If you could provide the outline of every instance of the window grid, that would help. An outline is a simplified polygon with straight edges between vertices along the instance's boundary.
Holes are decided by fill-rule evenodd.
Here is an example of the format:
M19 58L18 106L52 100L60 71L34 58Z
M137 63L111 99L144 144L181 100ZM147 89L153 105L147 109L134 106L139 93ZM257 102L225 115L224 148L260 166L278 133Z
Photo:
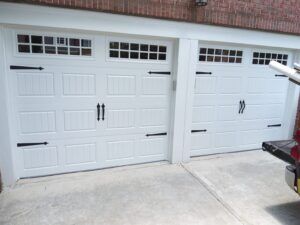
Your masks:
M287 65L288 57L288 55L286 54L275 53L257 52L253 52L253 55L252 64L259 65L269 65L269 63L273 60L283 64L283 65Z
M167 46L162 45L148 44L139 43L133 42L135 43L124 42L113 41L109 42L109 58L126 59L138 60L161 61L166 61L167 57Z
M238 63L238 64L242 63L243 57L243 51L239 50L227 49L223 49L205 48L200 48L199 57L199 61L202 62L209 62L228 63Z
M22 34L18 34L17 36L18 48L18 52L24 54L24 53L31 54L57 55L81 56L92 56L92 41L89 39L72 38L64 37L58 37L47 35L36 35Z

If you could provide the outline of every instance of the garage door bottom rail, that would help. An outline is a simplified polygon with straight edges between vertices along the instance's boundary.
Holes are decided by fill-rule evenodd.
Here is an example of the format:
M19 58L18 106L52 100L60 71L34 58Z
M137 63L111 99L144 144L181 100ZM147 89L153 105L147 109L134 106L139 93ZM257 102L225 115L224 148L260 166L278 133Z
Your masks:
M292 156L292 148L297 145L297 142L294 140L283 140L281 141L277 141L263 142L262 147L263 151L266 151L278 158L292 165L295 165L295 160Z

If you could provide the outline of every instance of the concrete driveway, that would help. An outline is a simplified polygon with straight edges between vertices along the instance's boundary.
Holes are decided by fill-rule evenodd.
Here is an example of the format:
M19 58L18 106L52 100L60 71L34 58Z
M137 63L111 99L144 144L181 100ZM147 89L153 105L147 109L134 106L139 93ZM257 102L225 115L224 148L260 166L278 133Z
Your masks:
M260 151L230 154L197 158L189 163L181 165L171 165L164 163L158 163L124 167L97 171L23 180L0 195L0 225L60 225L92 225L96 224L115 225L124 225L128 224L139 225L161 225L165 224L180 225L189 224L225 225L254 224L252 225L300 224L300 198L287 187L284 182L284 163L267 154Z

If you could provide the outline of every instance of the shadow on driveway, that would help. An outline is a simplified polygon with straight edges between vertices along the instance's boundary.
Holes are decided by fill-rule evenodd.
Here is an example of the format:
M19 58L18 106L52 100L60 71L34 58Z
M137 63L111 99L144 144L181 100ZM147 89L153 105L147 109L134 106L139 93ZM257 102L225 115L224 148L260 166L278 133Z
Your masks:
M300 223L300 199L299 201L281 204L267 207L266 210L268 212L281 223L285 225L299 225Z

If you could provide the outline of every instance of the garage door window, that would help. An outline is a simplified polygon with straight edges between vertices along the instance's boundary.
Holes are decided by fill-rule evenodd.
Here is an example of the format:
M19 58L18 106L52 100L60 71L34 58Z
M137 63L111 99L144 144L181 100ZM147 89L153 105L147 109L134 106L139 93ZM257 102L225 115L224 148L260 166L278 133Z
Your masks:
M167 46L162 45L146 44L140 43L136 43L120 42L112 41L110 42L109 43L109 57L111 58L124 59L141 60L146 61L146 60L157 61L166 61L167 57Z
M253 52L253 55L252 64L259 65L269 65L270 61L274 60L287 66L288 56L287 54L274 53L260 52Z
M243 51L239 50L229 49L225 49L205 48L200 48L199 61L202 62L208 62L227 63L235 63L239 64L242 63L243 55Z
M18 34L17 37L18 47L17 52L23 54L32 54L55 55L60 55L81 56L92 56L92 41L89 39L72 38L62 37L48 36L36 35L22 34Z

